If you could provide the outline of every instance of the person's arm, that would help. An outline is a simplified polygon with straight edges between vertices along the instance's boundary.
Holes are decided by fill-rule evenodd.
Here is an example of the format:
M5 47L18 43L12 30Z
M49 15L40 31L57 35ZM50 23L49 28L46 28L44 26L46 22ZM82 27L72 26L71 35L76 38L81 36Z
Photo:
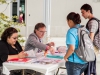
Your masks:
M39 41L37 38L34 34L31 34L28 39L25 46L26 48L25 50L28 51L26 50L28 46L29 45L31 45L31 47L36 48L43 50L47 52L49 49L52 54L53 52L53 50L50 45L44 44L40 42ZM54 45L53 41L51 44Z
M15 58L24 58L28 55L23 51L18 54L14 55L8 55L7 61L8 60Z
M88 23L90 35L91 40L93 41L95 33L97 32L98 28L98 22L96 20L92 20Z
M44 53L45 57L48 53L49 50L51 54L54 54L55 53L55 49L54 48L47 45Z
M16 58L23 58L27 56L27 54L23 52L23 51L18 54L12 55L14 54L10 55L8 54L12 52L8 52L10 51L8 45L9 44L4 43L6 42L0 41L0 50L1 48L0 53L0 58L2 62L4 62L11 59Z
M92 32L90 32L90 38L93 42L94 37L94 33Z
M50 42L45 45L47 45L51 47L51 46L55 46L55 43L54 42Z
M69 56L71 56L75 49L75 47L77 35L75 35L75 31L74 33L72 29L71 29L69 30L68 31L66 37L66 44L68 47L68 49L64 57L65 61L67 61ZM77 31L76 32L77 34Z
M69 45L68 51L67 52L64 57L65 60L67 60L67 59L71 54L72 56L72 52L73 53L75 48L74 47L73 45Z
M27 48L29 45L34 48L38 48L42 50L45 50L47 46L47 45L40 42L39 41L35 35L33 34L31 34L28 39L25 46ZM25 48L25 50L26 50L26 49Z
M14 55L8 55L7 61L8 60L15 58L18 58L18 54Z
M25 56L25 55L24 51L23 51L21 46L19 42L17 40L15 45L18 50L19 54L13 55L8 55L8 59L6 60L9 60L15 58L24 58Z

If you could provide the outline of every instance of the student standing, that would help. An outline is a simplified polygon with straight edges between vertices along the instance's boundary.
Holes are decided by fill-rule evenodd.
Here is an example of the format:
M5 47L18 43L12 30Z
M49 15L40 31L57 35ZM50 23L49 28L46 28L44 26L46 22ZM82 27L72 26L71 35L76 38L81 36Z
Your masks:
M94 18L93 11L92 12L92 8L89 4L85 4L83 5L82 5L80 9L83 17L86 19L90 19L89 20L93 18ZM98 22L96 20L92 20L88 22L87 23L86 28L88 29L90 33L90 37L92 41L93 41L96 31L97 33L98 27ZM86 72L85 70L85 75L96 75L96 60L92 62L89 62L88 65ZM95 50L96 55L97 54L99 50L95 47L94 46Z
M68 48L68 49L64 57L65 61L66 61L65 66L66 64L67 74L70 75L81 75L87 67L87 62L86 62L79 58L75 52L73 51L76 50L78 47L79 43L78 32L77 34L78 30L78 29L74 27L80 27L81 19L80 20L80 15L78 13L72 12L68 14L66 19L67 19L68 26L70 27L70 28L67 33L66 38L66 44Z

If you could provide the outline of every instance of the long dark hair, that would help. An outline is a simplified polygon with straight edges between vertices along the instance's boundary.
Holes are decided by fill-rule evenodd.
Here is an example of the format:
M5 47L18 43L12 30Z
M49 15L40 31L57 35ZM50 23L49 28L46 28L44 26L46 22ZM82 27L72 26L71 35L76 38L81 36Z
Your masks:
M3 32L1 36L1 40L6 41L7 41L7 38L12 36L13 33L17 33L18 32L15 28L11 27L8 28Z

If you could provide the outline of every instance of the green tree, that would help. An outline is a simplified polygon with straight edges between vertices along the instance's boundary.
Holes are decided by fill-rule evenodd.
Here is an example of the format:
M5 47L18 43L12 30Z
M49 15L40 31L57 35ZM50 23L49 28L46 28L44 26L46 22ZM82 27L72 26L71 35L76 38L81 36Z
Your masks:
M25 26L25 23L22 23L14 22L15 17L17 20L18 18L18 16L12 16L12 18L10 18L3 13L5 11L1 12L0 13L0 38L2 33L6 28L11 27L15 27L18 31L19 33L20 31L19 27L21 26ZM7 4L7 6L11 3L15 1L17 0L13 0L9 3L8 4L6 0L0 0L0 5L5 4ZM25 40L21 37L23 36L19 34L19 39L17 40L21 43L23 43ZM4 10L5 10L5 9L4 8Z

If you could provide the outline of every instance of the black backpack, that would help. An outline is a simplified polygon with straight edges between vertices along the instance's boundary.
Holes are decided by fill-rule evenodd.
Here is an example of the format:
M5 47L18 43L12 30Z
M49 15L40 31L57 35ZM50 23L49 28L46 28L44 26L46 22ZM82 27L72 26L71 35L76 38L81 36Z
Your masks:
M88 22L86 25L86 27L89 31L89 29L88 25L89 21L94 20L96 20L98 23L98 29L94 36L94 38L93 43L96 48L100 50L100 20L96 18L91 18Z

